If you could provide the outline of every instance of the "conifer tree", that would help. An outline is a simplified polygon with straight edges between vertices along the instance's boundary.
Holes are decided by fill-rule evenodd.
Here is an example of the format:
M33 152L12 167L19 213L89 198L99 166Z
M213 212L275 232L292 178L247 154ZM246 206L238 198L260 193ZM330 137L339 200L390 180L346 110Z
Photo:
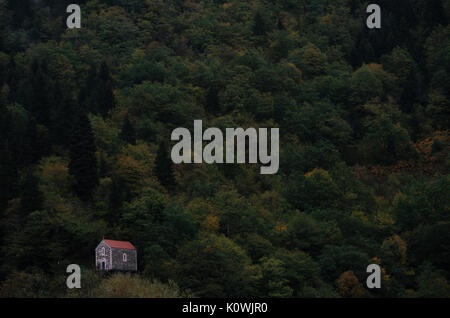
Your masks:
M23 149L24 159L24 164L35 163L44 155L48 153L49 146L46 142L45 138L40 138L38 131L36 122L34 118L30 118L25 129L25 138L23 146L22 144Z
M89 119L85 113L81 113L74 125L72 133L69 155L70 155L69 170L70 174L74 177L74 191L82 201L88 201L92 198L92 194L98 182L97 163L95 153L96 149L94 137Z
M128 114L125 118L120 135L120 138L126 142L127 143L134 145L136 144L136 133L134 127L131 123L129 119Z
M13 55L11 55L9 59L9 64L8 62L6 76L5 80L9 87L9 95L10 100L16 100L18 87L17 70L15 61Z
M167 143L165 141L161 141L159 145L158 151L155 160L155 170L154 172L160 182L166 189L170 191L174 190L175 186L176 186L176 182L174 174L173 163L170 157Z
M80 103L86 111L101 115L104 117L115 105L115 98L113 92L113 81L107 65L104 61L97 72L96 66L91 66L89 73L84 86L80 90L78 98Z
M111 76L107 65L104 61L101 65L100 70L98 75L99 79L98 85L96 93L98 97L97 101L99 109L99 113L103 116L106 116L109 111L115 106L115 98L113 92L113 84Z
M258 10L255 14L254 19L253 30L253 34L256 36L261 36L265 35L268 31L268 27L260 11Z
M77 106L75 102L72 98L70 94L57 82L55 85L54 93L55 101L54 109L51 115L51 124L49 128L51 132L52 142L59 145L69 146L73 123L74 119L76 119L77 109L76 111Z
M29 108L32 114L36 119L38 123L43 124L47 126L50 122L50 114L52 113L52 109L54 105L53 93L54 91L54 86L53 82L48 73L48 67L47 62L40 62L34 59L32 66L32 78L31 82L32 88L32 93Z
M0 145L0 189L2 189L0 192L0 215L6 207L8 200L12 197L16 189L17 171L16 165L6 143Z
M24 180L21 187L21 193L20 197L21 209L22 215L25 216L32 212L42 209L43 203L43 196L39 188L39 182L38 178L34 174L33 168L28 168L25 173Z
M95 66L91 66L89 70L88 74L83 86L81 88L78 95L78 103L80 104L84 111L89 111L95 113L96 111L96 103L95 96L92 91L96 91L95 87L97 80L97 72Z
M108 201L109 212L107 216L108 221L112 224L116 224L116 223L120 217L120 213L122 212L123 203L126 198L126 190L123 182L120 177L113 177L112 180Z

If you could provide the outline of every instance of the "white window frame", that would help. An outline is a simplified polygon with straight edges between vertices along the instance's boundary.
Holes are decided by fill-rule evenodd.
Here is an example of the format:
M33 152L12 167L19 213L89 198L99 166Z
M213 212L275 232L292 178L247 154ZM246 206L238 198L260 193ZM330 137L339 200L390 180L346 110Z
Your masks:
M125 253L123 253L123 262L127 262L127 254Z
M100 251L100 255L103 256L105 256L106 252L105 254L105 247L101 247Z

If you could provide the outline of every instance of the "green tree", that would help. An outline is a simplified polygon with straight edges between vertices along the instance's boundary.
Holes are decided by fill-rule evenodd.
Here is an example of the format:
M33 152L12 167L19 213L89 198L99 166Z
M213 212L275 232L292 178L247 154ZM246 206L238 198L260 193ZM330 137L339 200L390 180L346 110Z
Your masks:
M263 285L260 291L264 296L273 297L278 297L285 298L293 296L293 291L288 284L289 282L286 277L286 271L284 263L281 260L272 258L265 257L261 260L262 282Z
M42 209L43 205L43 196L39 188L39 180L32 169L27 169L25 174L23 183L21 186L21 212L24 217L33 212Z
M116 101L113 91L113 80L110 73L109 68L106 62L102 62L99 69L95 66L91 66L84 85L81 89L78 96L79 103L81 104L86 112L91 112L105 117L110 110L114 108Z
M370 114L361 120L365 134L360 143L361 156L366 162L388 164L392 164L402 159L408 159L414 156L414 151L411 146L409 132L400 124L399 119L402 113L386 109L385 105L372 104L365 106L365 111Z
M342 297L350 298L354 297L355 298L360 298L368 295L363 286L359 281L352 271L346 271L340 275L337 281L337 289L339 293Z
M309 43L300 49L296 49L289 53L288 59L298 67L306 78L310 79L314 77L319 75L323 75L326 71L327 67L327 58L325 54L320 51L320 49L313 44Z
M368 255L353 246L347 245L338 246L334 245L327 245L322 251L319 261L322 274L325 279L329 281L335 281L344 271L352 270L358 279L362 280L365 276L365 270L369 263L369 259Z
M359 69L354 72L351 78L350 84L351 90L351 101L357 104L365 103L374 98L383 96L384 92L382 83L371 70L366 64Z
M107 63L103 62L100 67L98 77L99 81L95 90L96 97L98 96L97 100L99 111L102 116L106 116L106 115L115 105L115 97L113 91L113 83L111 75Z
M134 145L136 144L136 133L134 127L130 121L128 115L125 118L120 135L120 138L127 143Z
M450 284L446 278L441 271L437 270L429 263L425 263L419 267L420 273L417 278L417 282L418 288L414 296L422 298L448 298L450 294Z
M155 160L155 168L154 172L158 179L160 183L170 191L174 190L176 183L174 172L172 159L171 159L169 151L167 142L161 141L159 145L157 154Z
M322 169L315 169L305 175L295 174L291 177L291 181L286 188L286 194L288 199L294 206L302 211L310 212L316 209L337 207L339 200L339 190L334 182L328 172Z
M257 10L254 16L253 27L253 34L256 36L261 36L266 35L267 32L270 31L270 25L267 20L267 17L263 16L263 14L261 10Z
M399 94L398 98L403 110L411 113L413 104L418 101L421 91L420 81L417 64L407 50L399 47L395 47L390 54L382 58L383 68L396 76L395 82L398 87L399 85Z
M96 147L93 133L89 119L85 113L81 113L74 124L71 138L69 156L70 160L69 165L69 172L74 178L74 191L82 201L88 201L92 199L93 192L98 183L97 161L95 151L96 153Z
M177 277L181 287L191 290L196 296L203 297L247 297L256 293L255 289L257 280L257 272L255 268L251 266L250 260L243 250L230 239L223 236L209 235L187 243L180 250L177 259L179 265Z

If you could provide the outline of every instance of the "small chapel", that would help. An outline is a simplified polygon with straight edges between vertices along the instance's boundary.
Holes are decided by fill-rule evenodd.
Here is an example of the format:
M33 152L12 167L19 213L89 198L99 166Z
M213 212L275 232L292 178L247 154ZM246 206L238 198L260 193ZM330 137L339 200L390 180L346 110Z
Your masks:
M133 244L127 241L119 241L115 240L103 239L98 245L95 250L95 262L96 266L99 270L110 271L137 271L137 253L136 249Z

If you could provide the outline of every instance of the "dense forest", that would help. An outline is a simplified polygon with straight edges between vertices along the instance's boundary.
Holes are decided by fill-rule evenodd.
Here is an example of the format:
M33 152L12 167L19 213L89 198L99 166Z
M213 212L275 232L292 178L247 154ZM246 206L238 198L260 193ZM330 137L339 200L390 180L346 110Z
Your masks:
M115 296L176 297L180 295L204 297L450 297L450 135L450 0L376 0L382 9L382 29L367 29L367 1L357 0L104 0L77 0L82 12L81 29L66 28L66 8L73 0L0 1L0 297L79 297ZM194 119L202 119L204 127L278 127L280 131L280 169L276 175L260 175L258 164L173 164L170 155L172 130L178 127L192 128ZM94 250L102 238L131 241L138 249L138 275L103 276L95 271ZM68 290L65 283L67 264L82 265L81 290ZM382 289L366 289L366 265L374 263L382 267Z

